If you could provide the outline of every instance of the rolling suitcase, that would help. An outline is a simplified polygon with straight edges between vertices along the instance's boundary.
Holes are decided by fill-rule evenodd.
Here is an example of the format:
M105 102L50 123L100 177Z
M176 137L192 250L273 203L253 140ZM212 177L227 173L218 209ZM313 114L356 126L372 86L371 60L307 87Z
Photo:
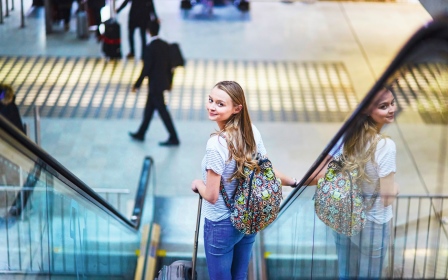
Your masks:
M175 261L168 266L163 266L159 272L157 278L154 280L174 280L172 279L181 280L185 279L190 280L197 280L196 267L197 253L198 241L200 222L202 202L202 196L199 197L197 220L195 234L194 243L194 247L192 261L187 261L181 260ZM194 270L194 276L193 272Z
M77 14L76 18L77 20L77 37L83 39L87 39L89 36L89 31L88 24L87 13L84 11L79 11Z
M107 58L118 59L122 57L121 49L121 45L120 24L114 19L112 18L104 22L104 33L102 37L103 44L102 48L103 52Z

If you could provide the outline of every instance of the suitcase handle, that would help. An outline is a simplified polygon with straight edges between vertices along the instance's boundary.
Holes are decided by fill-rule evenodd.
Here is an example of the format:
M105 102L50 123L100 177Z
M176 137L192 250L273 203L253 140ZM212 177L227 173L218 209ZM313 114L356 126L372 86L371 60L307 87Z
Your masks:
M198 244L199 232L201 215L202 203L202 196L200 195L199 194L198 210L196 226L194 242L194 248L192 260L192 273L191 278L192 280L196 280L196 262L197 258Z

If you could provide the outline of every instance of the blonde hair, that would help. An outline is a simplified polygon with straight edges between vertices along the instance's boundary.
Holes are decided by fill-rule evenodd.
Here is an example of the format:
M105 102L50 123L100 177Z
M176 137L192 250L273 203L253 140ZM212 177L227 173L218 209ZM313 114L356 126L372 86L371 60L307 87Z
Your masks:
M247 167L251 169L258 168L258 163L254 158L256 155L257 149L250 118L246 103L244 92L241 86L236 81L222 81L217 83L214 87L226 92L230 97L234 106L242 105L242 109L237 113L232 115L227 121L223 129L211 135L219 135L225 138L229 152L229 160L233 159L236 161L237 169L231 176L230 180L244 177L244 167Z
M380 132L378 129L377 125L370 115L374 107L378 105L378 99L387 92L391 92L389 88L384 88L378 92L377 96L369 107L354 123L344 140L343 152L344 170L351 171L357 169L358 174L355 180L364 180L371 182L365 171L365 166L369 161L376 165L375 154L378 142L382 139L388 137Z

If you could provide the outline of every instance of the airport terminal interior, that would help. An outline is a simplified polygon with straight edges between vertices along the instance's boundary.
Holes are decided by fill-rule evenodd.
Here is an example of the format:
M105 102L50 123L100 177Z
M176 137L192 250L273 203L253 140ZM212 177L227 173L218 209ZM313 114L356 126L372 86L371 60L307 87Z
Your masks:
M0 279L154 279L161 267L177 260L192 260L199 196L191 190L191 182L202 176L201 163L208 139L219 127L208 119L206 105L211 90L218 81L235 80L244 88L252 122L260 132L269 157L276 169L302 182L298 188L282 187L283 205L277 221L257 235L248 272L248 279L338 279L337 255L331 231L314 214L315 184L307 183L338 140L373 99L377 90L386 85L392 87L397 106L396 121L383 130L397 145L397 167L395 179L401 189L393 205L394 213L391 240L382 275L389 279L448 279L448 197L444 182L448 180L447 118L448 86L448 20L441 17L438 25L431 25L442 10L448 11L446 0L384 0L380 1L298 0L250 0L246 11L236 1L190 1L190 9L181 9L181 0L153 0L160 23L160 39L179 45L186 65L175 68L172 89L163 93L181 144L168 147L158 145L170 136L156 112L143 141L135 141L128 134L137 130L143 117L147 95L147 80L136 93L132 89L143 68L140 31L134 33L135 55L130 57L128 22L131 1L118 14L114 11L124 2L108 0L101 12L102 21L117 21L120 27L120 58L110 58L104 52L104 23L97 28L89 20L87 37L79 34L79 16L87 2L73 1L68 23L48 15L58 0L0 0L0 83L11 85L15 93L15 101L25 126L25 135L0 117ZM198 279L208 279L203 240L204 217L201 217L196 268Z

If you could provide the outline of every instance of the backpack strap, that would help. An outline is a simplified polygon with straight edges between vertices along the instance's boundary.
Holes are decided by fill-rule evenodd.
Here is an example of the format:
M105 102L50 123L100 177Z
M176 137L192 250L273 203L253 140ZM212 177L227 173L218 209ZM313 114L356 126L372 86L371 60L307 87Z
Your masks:
M362 193L364 197L365 201L364 199L365 210L369 211L373 206L375 202L379 195L380 189L380 184L378 183L371 197L367 200L365 197L363 191ZM341 156L337 156L332 160L331 160L327 167L340 170L343 168L343 155L339 155ZM350 173L350 172L347 171L350 179L350 181L352 181L352 177ZM353 184L353 182L350 183Z
M374 192L371 197L366 204L366 210L368 211L373 208L374 205L377 198L378 198L380 189L380 184L378 183L374 191Z
M224 201L226 205L229 209L231 208L231 204L230 199L225 189L221 178L220 187L220 191Z
M223 180L222 176L221 178L220 185L220 192L226 205L229 209L232 209L231 205L233 204L233 201L235 197L236 192L236 188L235 190L232 199L230 199L224 187ZM257 153L256 158L260 167L266 162L270 162L268 158L264 157L259 153ZM250 177L249 186L252 186L252 181L254 176L253 172L251 172ZM235 187L238 188L238 187L239 186Z

